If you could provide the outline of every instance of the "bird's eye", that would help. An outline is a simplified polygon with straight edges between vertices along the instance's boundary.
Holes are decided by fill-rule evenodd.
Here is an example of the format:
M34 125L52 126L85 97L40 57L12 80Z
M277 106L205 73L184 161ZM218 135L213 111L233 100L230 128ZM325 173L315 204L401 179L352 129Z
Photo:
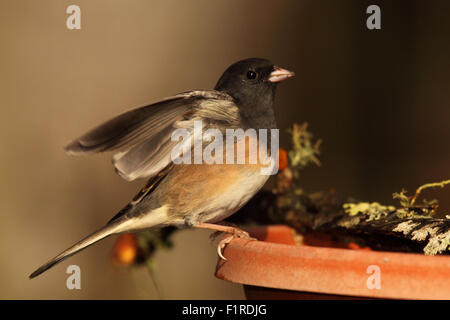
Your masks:
M247 78L250 79L255 79L257 75L256 72L252 71L248 71L247 74Z

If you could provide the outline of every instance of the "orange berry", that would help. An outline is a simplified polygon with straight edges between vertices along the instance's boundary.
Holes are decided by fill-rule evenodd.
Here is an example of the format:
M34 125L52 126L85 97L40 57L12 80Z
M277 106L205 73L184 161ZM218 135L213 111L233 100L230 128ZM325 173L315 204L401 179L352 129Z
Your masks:
M371 250L370 247L362 247L356 243L352 242L351 242L347 244L347 246L349 249L358 250L362 250L369 251Z
M125 265L129 265L133 264L136 259L138 250L137 244L137 240L135 234L124 234L119 236L113 248L112 257L115 262Z
M285 169L288 165L288 154L286 150L281 148L278 151L277 157L278 163L278 169L281 171Z

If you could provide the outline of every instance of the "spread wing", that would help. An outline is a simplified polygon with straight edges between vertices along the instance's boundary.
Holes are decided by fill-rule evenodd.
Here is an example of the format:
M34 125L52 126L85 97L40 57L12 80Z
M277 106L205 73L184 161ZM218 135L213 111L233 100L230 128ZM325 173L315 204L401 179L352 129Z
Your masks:
M113 163L118 174L129 181L139 178L150 178L156 175L171 163L171 151L177 145L178 141L171 141L171 136L174 129L179 128L185 128L192 131L195 120L202 120L203 129L212 127L219 128L237 128L240 122L239 110L231 96L221 92L212 90L213 91L189 91L160 101L153 104L128 111L96 127L67 145L65 149L69 154L78 155L89 154L107 151L117 151L113 158Z

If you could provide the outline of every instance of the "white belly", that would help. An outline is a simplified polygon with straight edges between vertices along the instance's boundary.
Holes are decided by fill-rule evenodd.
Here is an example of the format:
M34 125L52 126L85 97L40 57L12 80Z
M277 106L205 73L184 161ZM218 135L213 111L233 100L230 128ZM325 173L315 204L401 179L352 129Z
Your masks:
M263 175L258 172L252 171L245 178L236 182L233 187L229 189L229 191L214 198L208 205L203 208L197 217L197 222L206 222L213 223L221 221L225 219L237 211L249 201L262 187L265 184L269 177L268 175Z

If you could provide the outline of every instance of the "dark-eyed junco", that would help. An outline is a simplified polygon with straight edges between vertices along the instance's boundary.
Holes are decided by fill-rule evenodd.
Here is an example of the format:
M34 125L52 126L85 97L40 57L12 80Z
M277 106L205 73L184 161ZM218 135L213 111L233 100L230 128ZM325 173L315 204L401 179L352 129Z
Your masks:
M229 67L220 78L214 90L204 91L188 91L124 113L100 125L69 144L65 149L69 154L81 155L114 150L113 163L117 172L125 179L149 178L148 182L135 198L103 227L64 251L40 267L30 275L32 279L71 255L110 235L166 226L191 227L203 228L230 233L232 235L220 242L219 251L233 236L248 237L247 233L235 227L220 224L220 222L238 210L263 186L269 176L260 173L260 169L262 165L259 161L255 163L213 164L195 162L175 164L173 160L173 151L177 144L172 135L175 129L194 128L194 122L201 123L203 129L214 128L224 133L228 129L276 129L273 105L274 96L277 83L294 75L294 73L275 66L268 60L257 58L252 58L237 62ZM244 139L246 155L248 159L248 140ZM223 140L225 149L231 147ZM233 144L240 143L233 140Z

